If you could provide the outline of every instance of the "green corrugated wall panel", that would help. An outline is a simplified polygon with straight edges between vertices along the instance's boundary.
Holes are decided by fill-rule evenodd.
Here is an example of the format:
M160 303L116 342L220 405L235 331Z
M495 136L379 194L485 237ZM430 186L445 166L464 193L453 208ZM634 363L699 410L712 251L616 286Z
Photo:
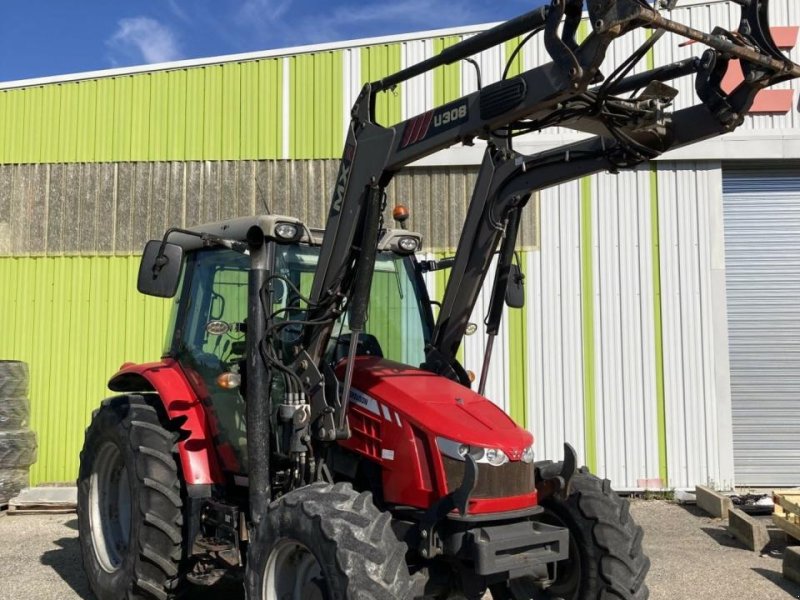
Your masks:
M141 161L148 160L150 119L151 105L150 101L151 79L149 75L137 76L132 78L132 100L130 161Z
M461 82L461 62L456 62L454 64L436 69L433 74L434 82L434 105L437 106L454 100L458 98L462 95ZM444 49L461 41L461 36L449 36L434 38L434 55L441 53Z
M248 135L241 128L241 121L240 117L242 110L241 85L241 65L235 63L222 65L222 87L223 91L221 117L221 155L227 159L240 159L240 139L242 135Z
M0 91L0 164L194 160L277 159L283 155L283 59L266 59L258 61L209 66L47 85ZM342 111L342 52L327 52L303 57L310 70L299 75L301 82L295 87L304 91L293 112L301 123L298 129L305 137L298 144L298 158L328 158L340 155Z
M135 282L139 258L134 257L115 257L0 258L0 280L6 282L8 291L0 295L0 325L5 333L0 338L0 357L28 361L31 368L31 426L39 434L40 450L39 462L31 469L32 484L56 481L74 481L77 472L78 456L89 417L102 398L111 394L106 387L107 378L125 361L154 361L160 354L168 319L170 301L144 297L136 292Z
M52 162L58 159L60 123L59 117L61 96L59 86L42 86L43 95L42 116L42 131L40 159L41 162Z
M587 177L581 179L581 282L583 349L583 383L585 446L585 462L592 472L597 472L597 433L596 366L595 335L593 255L594 251L593 219L593 194L591 178Z
M290 58L291 98L290 115L290 157L294 159L321 158L333 158L341 155L343 139L343 52L334 51L295 56Z
M39 162L41 154L42 121L40 117L43 107L43 88L37 87L31 89L25 104L25 117L23 125L26 138L24 142L25 147L23 156L24 162Z
M205 78L205 69L188 69L186 73L186 114L185 151L186 158L190 160L200 160L203 156L204 123L203 116Z
M95 158L95 136L97 105L97 82L90 80L78 84L78 103L80 107L77 117L77 127L76 154L78 162L93 162Z
M115 124L114 120L115 94L115 79L102 79L97 81L96 116L94 130L94 141L95 157L113 156L114 150ZM45 162L58 162L58 156L50 152L50 158Z
M259 107L257 102L242 102L240 118L241 137L239 143L238 152L241 159L253 159L258 157L261 134L259 130ZM263 96L259 93L260 83L260 64L255 62L241 64L240 94L242 98L259 98Z
M203 158L210 160L217 160L221 158L223 95L223 65L216 65L205 68L205 80L203 118L204 124L203 147Z
M7 125L6 112L8 92L4 92L0 94L0 164L5 163L5 158L7 153L6 134Z
M77 162L77 114L80 110L79 99L79 83L69 83L61 86L61 95L60 112L59 121L60 125L59 142L59 156L62 157L64 162Z
M258 70L258 84L256 93L252 96L260 100L254 104L255 112L258 116L258 128L253 130L258 132L258 145L253 156L247 158L276 157L283 157L283 129L284 125L283 86L283 61L279 59L257 62Z
M131 128L132 116L131 111L133 78L127 76L113 79L115 83L114 96L114 106L113 151L111 161L129 161L131 146Z
M187 102L188 70L181 70L170 74L164 74L169 89L166 101L165 128L167 132L166 149L166 160L176 156L185 156L187 145L187 129L188 107Z
M360 57L361 67L361 84L377 80L402 69L402 58L401 54L402 46L398 44L386 44L362 48ZM379 124L390 126L402 121L402 108L400 86L396 90L378 94L376 106L376 117Z
M524 47L519 47L523 39L522 37L518 37L506 42L504 46L505 52L505 59L507 62L518 48L520 48L509 68L508 77L513 77L520 74L524 69L524 62L523 57L524 51Z
M290 79L290 116L289 120L290 136L290 158L297 158L310 150L312 145L313 115L311 108L311 102L314 95L313 82L313 55L290 57L289 75Z
M510 388L509 407L509 415L520 425L527 428L527 400L528 340L527 307L517 309L506 307L505 316L508 320L508 333L509 363L508 367ZM519 262L523 276L527 276L525 267L527 263L524 253L519 253ZM526 302L530 301L529 295L526 290Z
M24 106L25 98L24 92L18 90L8 91L6 116L7 122L7 126L5 140L7 147L7 152L10 154L11 162L22 162L25 139L23 133Z
M167 73L160 72L151 74L150 109L148 132L148 152L149 160L163 161L168 159L168 151L170 132L170 111L169 98L171 91L171 79Z

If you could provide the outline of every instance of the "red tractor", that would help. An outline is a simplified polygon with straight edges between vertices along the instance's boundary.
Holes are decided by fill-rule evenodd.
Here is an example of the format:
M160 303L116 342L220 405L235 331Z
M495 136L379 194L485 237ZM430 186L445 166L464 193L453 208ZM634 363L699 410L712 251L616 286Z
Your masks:
M496 600L541 598L642 600L648 596L641 530L608 483L579 468L569 445L561 462L536 461L533 437L481 394L504 304L520 307L521 276L513 261L521 212L534 191L597 172L632 168L669 150L737 128L760 89L800 76L800 68L787 60L769 37L766 0L740 0L743 21L737 33L717 30L711 36L669 20L652 5L640 0L586 0L593 32L579 45L574 37L584 9L584 0L554 0L551 4L472 37L430 59L366 86L356 102L325 231L314 231L293 217L272 215L238 219L187 230L171 229L145 247L137 286L142 293L176 299L163 358L155 363L123 366L108 384L119 395L105 400L87 430L79 474L79 524L85 572L99 600L176 598L193 585L213 585L223 577L241 578L249 600L481 598L489 589ZM401 167L441 149L480 138L487 149L454 258L417 262L420 235L383 224L386 185ZM420 74L515 38L542 33L553 61L492 85L392 127L374 122L375 95ZM487 357L477 391L456 356L492 260L497 260L487 321ZM702 57L631 75L631 70L667 30L710 46ZM583 142L528 157L513 150L513 137L557 125L594 134ZM612 41L641 26L655 30L644 45L606 77L599 70ZM450 268L446 293L435 318L422 276L425 271ZM664 82L693 74L700 103L688 109L670 110L678 91ZM739 59L746 76L736 91L721 90L722 79L732 59Z

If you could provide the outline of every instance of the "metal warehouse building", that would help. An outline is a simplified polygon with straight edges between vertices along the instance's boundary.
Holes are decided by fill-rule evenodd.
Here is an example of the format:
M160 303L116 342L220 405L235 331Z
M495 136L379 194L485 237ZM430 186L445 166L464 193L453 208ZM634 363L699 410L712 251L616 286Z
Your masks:
M739 132L679 151L635 172L596 176L541 192L526 210L521 249L527 289L527 307L506 314L487 394L535 434L539 457L560 457L564 440L574 443L585 463L624 490L687 488L696 485L799 485L800 481L800 121L794 89L764 92ZM40 436L40 457L32 472L32 483L75 480L84 427L92 410L108 393L104 382L124 362L156 359L161 347L170 302L139 296L135 289L138 255L146 239L160 238L167 226L195 224L264 211L300 216L311 226L323 225L351 106L362 83L423 59L486 26L481 26L254 54L0 84L0 357L29 361L32 374L32 427ZM482 152L478 147L450 149L405 171L391 185L390 198L411 206L411 228L423 232L426 252L441 255L454 248ZM464 63L413 80L382 100L378 120L395 123L477 88L474 67ZM738 6L726 2L683 0L673 17L703 30L738 24ZM775 0L772 4L775 35L796 62L800 2ZM664 64L702 51L668 35L648 56L649 66ZM484 83L497 80L515 43L480 55ZM550 130L524 139L520 147L533 152L579 138L570 131ZM462 355L466 367L479 372L484 344L481 329L467 341ZM526 45L513 69L528 69L547 60L540 42ZM644 40L642 32L613 47L615 65ZM680 83L682 108L693 97L691 80ZM445 279L438 275L429 282L434 295L441 295ZM482 325L485 303L480 302L473 319Z

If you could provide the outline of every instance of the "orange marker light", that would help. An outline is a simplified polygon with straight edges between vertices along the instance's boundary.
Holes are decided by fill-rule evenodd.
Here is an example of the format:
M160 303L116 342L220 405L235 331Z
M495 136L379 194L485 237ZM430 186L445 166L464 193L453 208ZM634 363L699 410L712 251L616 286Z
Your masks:
M471 383L475 381L476 380L476 376L474 372L470 370L467 370L467 376L469 380Z
M392 214L394 220L401 224L405 222L409 218L410 214L409 209L405 205L401 204L397 204L394 208Z
M226 372L221 374L216 378L216 382L219 387L225 389L235 389L239 387L241 383L241 378L240 374L231 372Z

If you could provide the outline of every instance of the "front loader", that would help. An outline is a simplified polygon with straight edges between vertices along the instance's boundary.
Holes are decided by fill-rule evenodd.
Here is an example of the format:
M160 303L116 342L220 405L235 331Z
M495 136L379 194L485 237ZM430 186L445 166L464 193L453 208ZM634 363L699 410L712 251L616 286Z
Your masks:
M762 89L800 76L800 67L787 60L770 38L766 0L738 0L743 15L738 31L701 32L670 20L652 4L638 0L558 0L448 48L438 55L364 87L355 104L325 230L313 230L292 216L265 215L170 231L145 247L137 285L142 293L176 300L162 360L122 366L108 384L118 395L104 401L87 430L79 474L79 526L84 568L98 600L176 598L196 587L239 578L250 600L479 599L489 590L495 599L647 599L642 533L608 483L581 469L569 444L559 461L536 460L534 438L482 394L505 302L519 307L519 273L512 262L522 211L535 191L598 172L630 169L675 148L735 130ZM385 224L386 186L402 167L442 149L479 140L487 146L454 258L419 262L420 236L404 228L405 211L395 211L401 226ZM542 34L551 61L392 126L375 122L376 97L409 79L519 37L527 38ZM474 307L494 260L485 362L477 386L456 358ZM709 47L700 57L647 71L629 74L665 32L673 32ZM586 140L527 157L513 148L516 136L557 126L590 133ZM604 70L606 50L617 39L641 27L653 31L643 46L613 70ZM445 294L435 318L423 279L425 271L449 268ZM667 82L693 76L699 103L684 110L671 109L678 92ZM745 80L728 93L721 82L732 60L740 61ZM579 44L574 35L586 9L592 32Z

